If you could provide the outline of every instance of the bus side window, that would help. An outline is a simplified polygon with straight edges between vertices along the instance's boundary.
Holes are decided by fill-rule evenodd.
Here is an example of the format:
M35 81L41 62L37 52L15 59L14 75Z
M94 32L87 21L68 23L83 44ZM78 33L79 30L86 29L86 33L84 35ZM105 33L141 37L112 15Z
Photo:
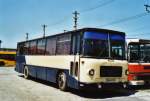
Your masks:
M62 35L57 37L56 50L56 54L59 55L66 55L70 54L71 42L71 34L64 34L66 35Z
M23 45L22 44L18 44L17 47L17 55L23 55Z
M56 50L56 38L47 38L46 49L46 54L49 55L55 55L56 53L55 54Z
M44 39L40 39L39 41L38 39L37 48L37 54L42 55L46 54L45 53L45 48L46 40Z
M30 44L29 50L29 54L32 55L36 54L37 46L37 41L35 40L33 41L31 41Z
M29 42L26 42L24 45L24 49L23 47L24 53L22 54L27 55L28 55L29 51Z
M29 43L27 42L25 43L19 43L17 49L17 54L21 55L25 55L28 54L29 47Z

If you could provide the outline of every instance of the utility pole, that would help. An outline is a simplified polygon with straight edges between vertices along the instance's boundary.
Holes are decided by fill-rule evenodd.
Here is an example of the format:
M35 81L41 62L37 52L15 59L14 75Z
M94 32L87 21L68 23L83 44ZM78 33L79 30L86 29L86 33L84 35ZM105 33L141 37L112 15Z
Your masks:
M64 30L64 33L68 31L66 30Z
M146 9L147 12L150 13L150 5L146 4L147 5L144 5Z
M77 29L77 25L78 17L79 13L76 11L72 14L74 14L74 18L73 16L74 22L74 26L73 26L76 31Z
M43 30L43 37L45 37L45 28L48 26L44 24L43 26L42 24Z
M150 13L150 9L149 0L146 1L148 2L144 5L147 12Z
M0 47L1 49L1 45L2 41L0 39Z
M26 33L26 41L28 41L29 35L29 33Z

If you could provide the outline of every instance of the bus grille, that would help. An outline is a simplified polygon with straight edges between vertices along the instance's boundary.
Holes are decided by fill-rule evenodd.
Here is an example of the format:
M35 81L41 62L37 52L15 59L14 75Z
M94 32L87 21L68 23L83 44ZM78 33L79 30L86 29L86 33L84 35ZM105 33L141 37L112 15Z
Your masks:
M122 75L122 67L118 66L101 66L100 69L100 76L103 77L121 77Z
M144 76L137 76L137 80L150 80L150 75L146 75Z
M144 69L150 69L150 66L144 66Z

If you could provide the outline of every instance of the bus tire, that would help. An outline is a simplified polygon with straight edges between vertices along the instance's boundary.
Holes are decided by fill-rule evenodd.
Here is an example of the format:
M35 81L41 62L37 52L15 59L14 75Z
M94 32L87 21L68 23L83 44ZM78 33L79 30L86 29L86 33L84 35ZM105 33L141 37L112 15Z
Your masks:
M24 77L25 79L29 79L29 71L27 66L25 66L24 69Z
M60 72L58 75L57 80L58 88L63 91L66 91L67 89L67 78L65 77L67 77L65 73L64 72Z
M5 66L5 63L2 61L0 61L0 66Z

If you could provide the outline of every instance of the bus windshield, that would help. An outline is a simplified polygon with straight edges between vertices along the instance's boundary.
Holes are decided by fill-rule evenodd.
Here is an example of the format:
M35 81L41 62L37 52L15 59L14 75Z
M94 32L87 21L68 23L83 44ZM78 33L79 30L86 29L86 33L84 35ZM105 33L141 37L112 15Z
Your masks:
M130 53L130 62L144 62L149 63L150 61L150 43L145 43L139 44L133 43L135 44L131 44L129 45Z
M108 53L109 50L108 45L108 41L107 40L103 40L91 39L85 39L84 42L84 56L90 56L94 57L107 58L109 57L109 51Z
M90 32L89 32L86 32L84 35L83 50L84 56L89 57L104 58L104 59L107 58L118 59L120 60L125 59L125 53L124 51L125 49L124 46L125 48L125 44L124 40L117 40L115 39L119 37L115 37L117 36L111 38L111 35L109 39L108 37L109 37L107 33Z
M120 40L114 40L112 41L111 42L111 57L114 59L119 59L120 60L125 59L125 42Z

